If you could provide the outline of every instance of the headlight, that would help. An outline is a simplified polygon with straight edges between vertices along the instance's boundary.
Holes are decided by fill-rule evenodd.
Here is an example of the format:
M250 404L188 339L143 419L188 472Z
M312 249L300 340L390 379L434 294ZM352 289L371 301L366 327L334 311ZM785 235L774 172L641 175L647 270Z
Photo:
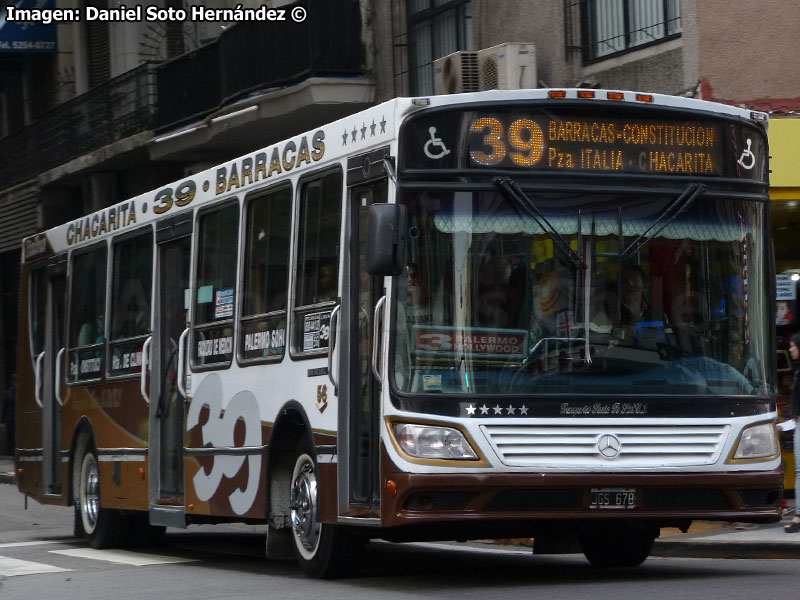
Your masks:
M733 459L735 460L764 458L776 456L779 452L778 440L776 435L774 423L762 423L746 428L742 433L737 446Z
M461 432L454 428L408 423L393 423L393 431L398 445L408 455L416 458L433 459L446 459L477 460L478 457Z

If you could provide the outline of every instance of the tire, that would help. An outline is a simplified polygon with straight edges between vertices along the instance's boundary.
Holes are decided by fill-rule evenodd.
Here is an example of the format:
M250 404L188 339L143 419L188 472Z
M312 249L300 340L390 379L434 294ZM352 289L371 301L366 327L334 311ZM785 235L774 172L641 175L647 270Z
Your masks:
M76 517L80 517L80 525L89 544L95 548L108 548L126 545L129 539L130 523L118 510L101 508L101 494L97 456L94 450L90 448L84 454L80 464L79 487L77 496L78 502Z
M317 478L317 465L313 455L307 444L302 444L298 450L290 486L291 527L297 561L302 570L309 576L316 578L329 579L349 574L354 567L360 545L360 538L341 526L319 522L319 490Z
M649 555L657 535L652 531L635 525L625 524L614 525L613 523L599 527L593 527L579 533L579 541L581 549L587 559L593 566L603 568L615 568L634 567L643 563Z

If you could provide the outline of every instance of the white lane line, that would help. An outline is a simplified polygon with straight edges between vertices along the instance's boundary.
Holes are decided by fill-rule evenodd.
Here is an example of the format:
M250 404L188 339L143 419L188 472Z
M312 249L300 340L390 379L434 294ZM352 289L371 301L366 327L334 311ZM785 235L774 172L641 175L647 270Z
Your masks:
M15 576L37 574L71 571L71 569L67 569L41 563L16 559L2 556L0 556L0 576L4 576L8 577Z
M148 554L123 550L100 550L89 548L77 548L79 549L59 550L52 550L48 552L73 557L103 561L134 566L196 562L197 559L186 558L153 554Z
M79 540L76 539L71 540L42 540L38 541L18 542L0 543L0 548L8 548L21 547L42 545L57 544L73 543Z

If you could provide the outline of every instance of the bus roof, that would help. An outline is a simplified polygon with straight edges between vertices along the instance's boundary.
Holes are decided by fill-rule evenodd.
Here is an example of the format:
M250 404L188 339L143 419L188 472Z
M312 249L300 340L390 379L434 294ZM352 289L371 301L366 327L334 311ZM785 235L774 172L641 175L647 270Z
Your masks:
M403 119L422 109L483 103L538 101L562 102L567 101L616 103L680 109L759 122L766 128L767 114L737 107L690 98L637 92L593 89L562 88L558 89L502 90L423 97L396 98L225 162L157 189L149 191L24 239L22 257L23 262L37 259L72 248L84 246L211 201L233 197L264 186L299 177L316 167L393 144ZM152 143L181 134L182 130L154 139Z

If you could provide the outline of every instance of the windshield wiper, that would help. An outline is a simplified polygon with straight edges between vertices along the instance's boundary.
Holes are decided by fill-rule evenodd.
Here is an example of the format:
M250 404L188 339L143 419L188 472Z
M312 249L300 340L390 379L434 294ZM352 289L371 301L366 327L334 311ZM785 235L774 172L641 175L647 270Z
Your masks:
M586 269L587 265L583 261L579 255L572 249L567 241L557 231L538 208L531 198L527 196L523 190L510 177L499 177L494 179L494 184L503 191L507 197L517 202L531 217L542 230L549 236L556 246L560 248L574 266L581 269Z
M641 234L628 245L622 252L621 257L625 258L631 256L639 250L651 240L658 236L675 218L690 207L692 203L697 197L705 192L706 186L702 184L693 183L688 186L673 202L669 204L653 223ZM651 230L653 230L663 219L667 219L660 228L647 237Z

